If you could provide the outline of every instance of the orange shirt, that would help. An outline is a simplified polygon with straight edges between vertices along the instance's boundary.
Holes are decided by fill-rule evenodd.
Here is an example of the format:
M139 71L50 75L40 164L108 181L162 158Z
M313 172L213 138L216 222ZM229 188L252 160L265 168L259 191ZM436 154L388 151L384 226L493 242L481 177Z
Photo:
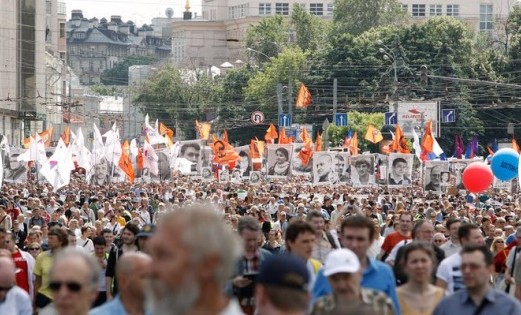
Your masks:
M387 236L384 241L381 248L387 253L390 253L392 250L400 241L412 239L411 235L407 237L401 234L397 231L395 231Z

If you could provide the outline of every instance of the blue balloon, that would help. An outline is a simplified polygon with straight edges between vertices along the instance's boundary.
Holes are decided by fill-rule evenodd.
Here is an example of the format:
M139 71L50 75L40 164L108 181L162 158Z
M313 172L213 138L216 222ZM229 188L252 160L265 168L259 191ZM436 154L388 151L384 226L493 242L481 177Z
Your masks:
M518 176L519 154L515 150L508 148L503 148L494 153L491 163L491 169L495 177L503 181L508 181Z

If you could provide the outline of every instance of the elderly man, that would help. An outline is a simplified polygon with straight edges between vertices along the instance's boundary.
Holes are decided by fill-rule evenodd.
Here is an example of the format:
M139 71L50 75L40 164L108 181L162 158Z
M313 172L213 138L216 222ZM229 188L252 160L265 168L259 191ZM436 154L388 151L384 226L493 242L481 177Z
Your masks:
M94 258L83 250L69 247L60 252L56 257L52 266L49 286L53 293L53 305L58 315L87 315L92 304L97 297L100 272L99 266Z
M152 314L208 314L231 315L242 314L240 307L236 301L231 300L220 292L232 275L234 264L240 257L240 246L237 238L210 206L200 206L193 208L182 208L165 216L158 226L155 234L149 241L150 248L153 261L152 265L150 294L147 298L153 307Z
M348 249L338 249L331 252L326 260L324 268L324 276L327 277L332 289L332 294L324 296L317 300L314 304L311 313L313 315L327 315L335 311L335 309L343 305L354 304L364 304L372 307L375 313L380 314L394 314L393 306L392 302L388 296L382 292L369 289L361 288L360 284L362 279L362 269L357 255Z
M28 293L16 285L16 267L12 260L8 257L0 257L0 314L17 315L32 315L33 311L31 305L31 300Z
M144 253L137 252L127 254L121 258L116 268L117 277L119 282L119 292L117 296L109 302L99 307L92 310L88 315L111 315L130 314L141 315L145 314L145 280L149 275L152 259Z

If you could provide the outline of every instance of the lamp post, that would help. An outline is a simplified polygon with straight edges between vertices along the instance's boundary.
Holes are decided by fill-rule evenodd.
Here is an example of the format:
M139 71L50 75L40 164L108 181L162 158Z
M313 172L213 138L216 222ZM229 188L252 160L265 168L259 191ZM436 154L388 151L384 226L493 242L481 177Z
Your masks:
M270 57L264 53L260 51L256 50L252 48L248 47L247 49L246 47L246 50L252 52L262 55L268 59L270 59Z
M383 59L387 61L391 61L394 73L394 81L393 96L394 96L397 90L398 81L397 70L397 59L395 54L391 48L384 44L382 40L377 40L376 44L383 46L379 48L379 52L383 55ZM398 103L394 101L393 108L397 118L398 115Z

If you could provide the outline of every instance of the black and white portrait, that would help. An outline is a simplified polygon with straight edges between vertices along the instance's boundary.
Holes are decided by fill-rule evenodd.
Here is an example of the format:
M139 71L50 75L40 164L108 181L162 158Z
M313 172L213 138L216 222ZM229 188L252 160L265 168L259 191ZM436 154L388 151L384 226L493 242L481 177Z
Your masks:
M377 184L382 185L387 185L388 156L384 154L374 154L375 160L375 179Z
M172 177L172 170L170 164L170 160L165 150L161 150L163 151L156 151L156 153L158 157L158 175L153 175L151 180L156 182L159 181L170 180Z
M110 183L110 177L111 167L107 159L103 158L98 161L92 166L91 173L90 184L93 185L98 185L100 186L105 185Z
M333 157L334 171L336 175L337 184L346 184L351 182L351 171L349 165L350 158L349 153L345 152L336 152Z
M213 179L213 173L211 167L203 167L201 171L201 176L204 181L208 181Z
M457 189L460 190L466 190L462 180L462 174L466 167L475 161L471 159L464 159L460 160L455 160L451 162L450 168L455 177L455 184Z
M195 140L191 141L185 141L181 142L181 146L179 152L178 158L184 159L191 163L191 170L190 175L199 175L202 165L202 148L200 140Z
M441 185L442 187L446 187L451 185L451 176L450 172L446 171L447 172L441 172Z
M442 173L448 171L448 161L425 161L425 168L423 180L424 186L424 190L426 191L441 192L444 185L442 185Z
M219 182L222 183L228 183L230 180L230 173L228 169L222 169L224 170L219 170L218 174L219 178Z
M11 149L10 154L5 156L4 163L4 182L22 182L27 180L27 166L26 168L27 163L22 161L17 160L23 150L19 149Z
M315 152L313 155L313 185L324 185L333 184L337 182L337 177L334 171L334 166L333 162L335 153L333 152Z
M354 187L364 187L371 186L375 184L374 165L374 155L358 155L351 157L351 182Z
M248 177L251 171L251 164L250 151L249 146L243 146L235 148L235 150L238 154L240 159L235 163L235 170L238 170L243 178Z
M412 185L412 181L411 177L412 175L413 161L414 155L410 154L406 154L390 153L388 161L388 186L393 186L397 187L410 186Z
M251 173L250 171L249 180L250 184L257 184L261 182L261 172L259 171L252 171Z
M292 150L292 145L269 145L267 149L267 165L268 169L267 173L269 178L276 178L287 177L291 172Z

